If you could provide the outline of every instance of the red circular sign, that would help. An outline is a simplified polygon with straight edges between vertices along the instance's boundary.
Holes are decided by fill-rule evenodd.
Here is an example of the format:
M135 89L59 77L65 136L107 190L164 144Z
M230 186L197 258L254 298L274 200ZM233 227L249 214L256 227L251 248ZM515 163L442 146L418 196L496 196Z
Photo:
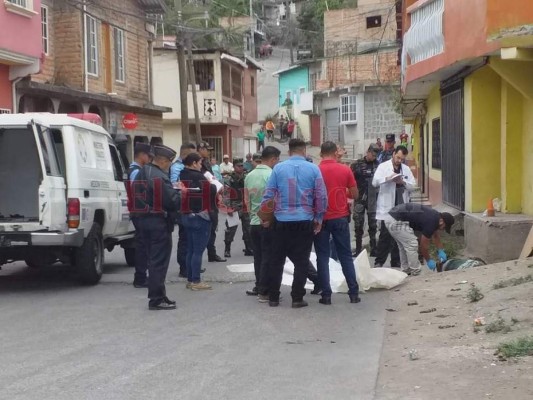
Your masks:
M122 125L125 129L132 130L138 127L138 119L135 113L128 113L124 115L122 119Z

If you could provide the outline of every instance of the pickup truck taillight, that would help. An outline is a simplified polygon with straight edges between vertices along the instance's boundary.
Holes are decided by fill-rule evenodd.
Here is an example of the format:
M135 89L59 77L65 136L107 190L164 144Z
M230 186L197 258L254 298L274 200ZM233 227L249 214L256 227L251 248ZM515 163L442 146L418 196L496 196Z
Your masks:
M80 200L77 198L69 198L67 204L67 222L69 228L78 228L80 223Z

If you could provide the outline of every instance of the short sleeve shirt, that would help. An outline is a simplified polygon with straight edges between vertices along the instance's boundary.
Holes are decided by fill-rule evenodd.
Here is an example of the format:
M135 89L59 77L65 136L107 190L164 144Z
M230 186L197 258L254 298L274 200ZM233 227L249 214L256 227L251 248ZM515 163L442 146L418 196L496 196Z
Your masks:
M413 230L421 232L425 237L430 238L439 228L440 214L431 208L417 203L408 203L406 204L401 204L391 209L389 213L395 220L408 222L410 226Z
M324 220L335 219L345 217L350 214L348 202L347 189L357 186L354 176L349 167L334 160L322 160L319 166L327 190L328 198L328 205Z

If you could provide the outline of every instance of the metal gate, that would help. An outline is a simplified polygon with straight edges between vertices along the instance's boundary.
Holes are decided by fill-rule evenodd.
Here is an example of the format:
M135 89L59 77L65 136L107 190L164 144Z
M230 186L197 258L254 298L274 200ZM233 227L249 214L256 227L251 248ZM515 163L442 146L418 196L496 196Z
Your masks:
M333 109L326 109L326 119L324 141L332 141L336 143L340 143L339 125L340 121L339 120L339 108Z
M463 79L450 85L441 87L442 107L442 184L443 202L453 207L464 210L465 200L465 178L464 174L465 162L464 114L463 97Z
M210 144L214 149L211 153L211 157L216 157L218 163L222 163L223 149L223 142L221 137L206 137L202 139L204 140Z

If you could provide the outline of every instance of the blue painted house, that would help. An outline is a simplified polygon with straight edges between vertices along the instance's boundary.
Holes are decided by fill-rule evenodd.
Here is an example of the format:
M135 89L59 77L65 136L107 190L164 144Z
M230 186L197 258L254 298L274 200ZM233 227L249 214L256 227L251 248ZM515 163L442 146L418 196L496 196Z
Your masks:
M304 64L297 64L283 70L277 71L272 75L278 77L278 95L279 115L288 118L294 119L297 125L297 134L304 140L309 141L311 137L310 130L310 114L313 110L313 97L314 83L320 74L321 63L308 62Z

